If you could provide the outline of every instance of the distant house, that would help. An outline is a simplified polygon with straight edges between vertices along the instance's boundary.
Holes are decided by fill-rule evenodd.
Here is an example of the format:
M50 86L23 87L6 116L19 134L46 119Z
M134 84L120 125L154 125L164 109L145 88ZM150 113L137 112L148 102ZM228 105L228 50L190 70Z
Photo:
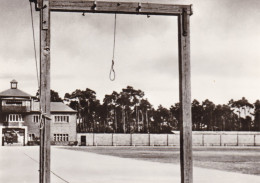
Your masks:
M11 144L18 145L26 145L27 143L39 141L40 116L39 103L36 97L26 93L18 89L18 82L12 79L10 88L0 93L0 134L2 138L0 138L0 144L3 145ZM52 144L60 144L64 145L69 143L69 141L76 141L76 111L75 111L63 103L61 102L51 102L51 138Z

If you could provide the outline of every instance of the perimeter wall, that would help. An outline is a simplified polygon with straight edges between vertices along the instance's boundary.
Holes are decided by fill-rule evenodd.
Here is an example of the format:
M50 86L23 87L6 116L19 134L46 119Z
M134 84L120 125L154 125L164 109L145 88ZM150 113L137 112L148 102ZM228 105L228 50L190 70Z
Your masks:
M100 133L77 133L77 140L79 143L79 145L94 146L179 146L179 133L180 132L176 131L172 134L116 134L108 133L104 134ZM225 131L219 132L193 131L192 137L194 146L260 146L260 132L229 132ZM82 142L82 139L85 139L85 142Z

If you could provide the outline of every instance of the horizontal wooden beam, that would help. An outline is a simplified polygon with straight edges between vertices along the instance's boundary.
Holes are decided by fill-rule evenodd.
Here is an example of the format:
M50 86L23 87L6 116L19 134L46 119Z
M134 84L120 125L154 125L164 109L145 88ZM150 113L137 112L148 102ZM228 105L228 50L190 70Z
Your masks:
M182 14L184 8L187 10L187 14L190 15L192 14L192 10L191 5L184 5L162 4L149 3L127 2L112 2L106 1L74 0L50 0L50 10L54 12L79 12L102 13L107 13L128 14L132 14L155 15L174 15L176 16Z

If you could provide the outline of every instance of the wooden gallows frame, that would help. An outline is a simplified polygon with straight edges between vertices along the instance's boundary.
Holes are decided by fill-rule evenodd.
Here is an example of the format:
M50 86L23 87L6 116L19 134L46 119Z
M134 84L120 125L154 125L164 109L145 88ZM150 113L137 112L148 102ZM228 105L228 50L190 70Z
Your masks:
M40 11L40 100L41 112L50 117L50 49L51 51L50 43L50 18L51 12L68 12L99 13L126 14L149 15L159 15L178 16L178 33L179 79L179 94L181 110L181 117L180 148L181 181L181 183L193 183L192 148L192 130L191 107L190 56L190 17L192 13L191 5L158 4L150 3L128 2L103 1L77 0L29 0L35 2L35 7L37 11ZM40 160L40 183L50 183L50 118L44 118L45 122L44 128L41 131Z

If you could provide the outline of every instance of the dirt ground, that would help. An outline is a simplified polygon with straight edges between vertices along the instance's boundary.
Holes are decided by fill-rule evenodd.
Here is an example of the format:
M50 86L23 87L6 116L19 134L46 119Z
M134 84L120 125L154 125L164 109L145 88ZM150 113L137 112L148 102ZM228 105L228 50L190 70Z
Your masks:
M115 157L116 156L105 155L89 152L77 151L65 149L58 147L51 147L51 168L52 172L51 177L52 183L123 183L157 183L161 182L165 183L180 182L180 168L178 164L146 161L139 159ZM39 149L38 145L33 147L0 147L0 182L7 183L37 183L39 174L38 173L39 166L38 162L39 156ZM194 183L228 183L232 182L239 183L260 183L260 176L229 172L202 168L194 167Z
M193 160L194 166L213 169L222 170L233 172L243 173L247 174L260 175L260 147L193 147ZM90 152L99 154L108 155L126 158L130 158L155 162L170 163L179 164L179 148L175 147L83 147L69 147L65 149L68 149L82 151Z

